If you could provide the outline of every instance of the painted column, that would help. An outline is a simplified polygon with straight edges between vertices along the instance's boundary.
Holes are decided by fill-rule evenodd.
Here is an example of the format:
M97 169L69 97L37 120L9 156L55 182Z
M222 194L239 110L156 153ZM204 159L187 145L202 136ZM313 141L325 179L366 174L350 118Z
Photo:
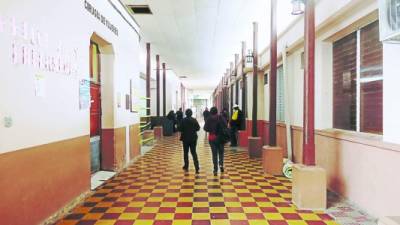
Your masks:
M157 66L156 71L156 102L156 123L154 129L154 134L156 139L160 139L162 137L163 133L162 120L161 122L160 115L160 73L160 56L158 55L156 55L156 62Z
M253 26L253 98L252 119L252 136L254 137L258 137L257 124L257 113L258 108L257 105L258 97L257 99L258 93L258 48L258 23L254 21Z
M292 170L292 193L293 191L292 201L298 209L319 210L323 210L327 208L327 174L324 168L315 166L315 154L314 131L314 90L315 36L314 0L305 0L305 60L304 85L303 138L303 164L294 164Z
M232 80L233 66L233 62L231 62L230 65L229 75L230 85L230 105L229 110L231 116L233 113L234 97L234 82Z
M244 72L246 64L246 43L244 42L242 42L242 77L243 81L242 94L242 109L246 119L247 117L246 99L247 97L247 78L245 72ZM245 123L246 125L246 122Z
M158 119L160 116L160 56L158 55L156 55L156 61L157 65L156 72L156 84L157 82L156 89L156 95L157 93L156 100L157 101L156 108L156 115Z
M236 83L235 92L235 104L239 105L239 87L238 70L239 58L239 54L235 54L235 68L234 66L235 74Z
M270 91L269 108L270 108L269 115L269 141L268 145L263 147L262 154L262 161L263 169L267 174L276 175L282 175L283 161L283 157L284 153L282 148L277 146L276 123L276 109L277 95L276 91L277 87L277 18L277 0L271 0L271 20L270 55L270 78L269 87Z
M150 43L147 43L146 46L147 53L146 68L146 105L147 111L146 109L147 115L148 116L152 115L151 114L151 92L150 88L151 80L151 58L150 47L151 47ZM148 118L148 122L150 122L149 117Z
M253 98L252 107L252 135L248 139L248 153L250 158L258 158L262 156L262 140L260 136L259 138L258 131L258 125L257 127L258 122L257 118L258 110L258 23L254 21L253 25L254 29L253 36L254 34L253 47L253 93L252 100Z
M222 82L221 80L222 86L222 105L224 106L226 103L225 93L226 89L225 80L225 73L223 77L222 78Z
M167 114L166 109L166 64L164 63L162 64L163 72L163 115L165 118Z
M305 3L305 52L304 56L305 60L304 81L304 100L303 123L304 132L303 135L303 164L310 166L315 166L315 152L314 129L314 92L315 54L315 27L314 0L306 0Z
M224 104L224 108L225 108L230 112L231 96L230 77L230 70L228 69L226 69L226 81L227 79L226 84L227 84L226 91L227 101L225 106Z
M270 97L269 102L270 104L269 109L270 107L269 114L269 146L276 146L276 105L277 95L276 91L277 87L276 88L277 80L277 27L276 22L277 24L276 18L277 0L271 0L271 35L270 42L271 40L270 47L270 83L269 81Z

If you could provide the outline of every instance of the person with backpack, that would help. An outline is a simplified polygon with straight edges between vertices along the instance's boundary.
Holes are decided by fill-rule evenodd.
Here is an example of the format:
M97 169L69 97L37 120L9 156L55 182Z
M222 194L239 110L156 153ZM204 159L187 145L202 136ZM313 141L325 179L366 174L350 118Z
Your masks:
M209 133L208 139L212 150L213 172L214 176L217 176L218 170L218 166L222 174L224 171L224 144L228 141L229 137L226 136L230 134L227 131L227 124L225 120L222 116L218 115L218 111L216 107L212 107L210 110L210 115L206 122L204 126L204 130Z
M181 133L181 135L180 139L183 143L184 157L184 166L181 168L187 172L189 168L189 148L191 153L193 160L195 168L196 174L199 174L199 170L200 170L198 158L196 150L197 141L198 137L197 132L198 131L200 130L200 126L197 120L191 116L193 113L191 109L187 109L185 112L186 117L178 124L178 129Z
M236 103L233 108L233 113L230 122L230 147L237 147L238 145L237 141L238 139L238 130L240 130L242 125L243 115L243 114L238 105Z

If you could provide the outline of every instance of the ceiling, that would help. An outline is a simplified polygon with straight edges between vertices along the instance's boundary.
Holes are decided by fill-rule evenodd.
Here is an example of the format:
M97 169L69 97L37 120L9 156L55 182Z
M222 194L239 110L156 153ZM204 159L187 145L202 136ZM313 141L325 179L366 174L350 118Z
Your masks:
M249 49L252 45L252 21L259 21L259 45L262 49L267 46L269 41L269 10L270 0L122 0L125 5L149 5L153 13L152 15L133 15L140 26L142 35L145 41L152 43L152 50L157 52L174 72L179 76L188 76L181 81L190 89L211 89L216 86L231 62L234 61L234 53L241 53L241 41L246 41ZM295 17L290 15L291 5L289 0L278 0L278 30L282 31Z

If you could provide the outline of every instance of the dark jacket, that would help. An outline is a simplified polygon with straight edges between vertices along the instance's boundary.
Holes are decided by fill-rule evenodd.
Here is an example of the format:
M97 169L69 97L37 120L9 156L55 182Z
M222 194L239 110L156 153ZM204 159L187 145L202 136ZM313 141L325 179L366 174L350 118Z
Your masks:
M172 111L170 111L167 116L167 120L168 119L174 122L175 124L176 120L175 113Z
M240 112L238 112L238 116L237 120L234 121L234 119L233 121L231 117L230 119L230 126L232 127L236 127L237 129L241 129L244 117L243 112L241 110L237 110Z
M178 122L182 120L183 118L183 112L180 110L179 109L176 113L176 118L178 121Z
M178 124L178 129L181 133L181 141L188 143L192 143L197 141L198 136L197 135L197 131L201 130L200 129L200 126L196 119L195 119L191 117L187 117L183 119L182 120L180 124Z
M216 115L212 115L211 114L205 123L204 128L205 131L217 135L220 133L220 129L227 126L227 122L226 121L222 116Z
M211 114L210 113L208 110L205 110L203 113L204 120L206 121Z
M222 110L220 114L226 122L227 124L229 120L229 114L228 116L229 113L225 110L223 110L223 112Z

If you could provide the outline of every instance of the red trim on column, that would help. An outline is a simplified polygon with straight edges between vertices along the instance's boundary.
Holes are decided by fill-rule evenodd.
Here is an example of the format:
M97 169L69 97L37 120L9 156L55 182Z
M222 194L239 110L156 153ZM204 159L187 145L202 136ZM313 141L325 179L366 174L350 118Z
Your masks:
M160 117L160 56L158 55L156 55L156 65L157 63L156 72L156 87L157 85L156 93L157 91L156 102L157 100L156 113L157 117Z
M303 125L304 129L303 142L303 164L310 166L315 166L315 152L314 129L314 93L315 53L315 32L314 1L312 0L305 1L306 5L305 12L305 59L304 82L304 112Z
M276 136L276 103L277 95L276 91L277 77L277 39L276 16L277 0L271 0L271 38L270 57L271 61L270 66L270 82L269 86L270 90L270 95L269 102L270 104L269 119L271 126L269 126L269 146L276 146L276 141L277 143Z
M252 119L252 136L254 137L258 137L257 121L258 105L258 23L254 21L253 26L253 97L252 95L253 100Z
M163 75L163 115L165 118L167 114L166 109L166 92L167 94L166 89L167 89L166 84L166 63L162 63Z

